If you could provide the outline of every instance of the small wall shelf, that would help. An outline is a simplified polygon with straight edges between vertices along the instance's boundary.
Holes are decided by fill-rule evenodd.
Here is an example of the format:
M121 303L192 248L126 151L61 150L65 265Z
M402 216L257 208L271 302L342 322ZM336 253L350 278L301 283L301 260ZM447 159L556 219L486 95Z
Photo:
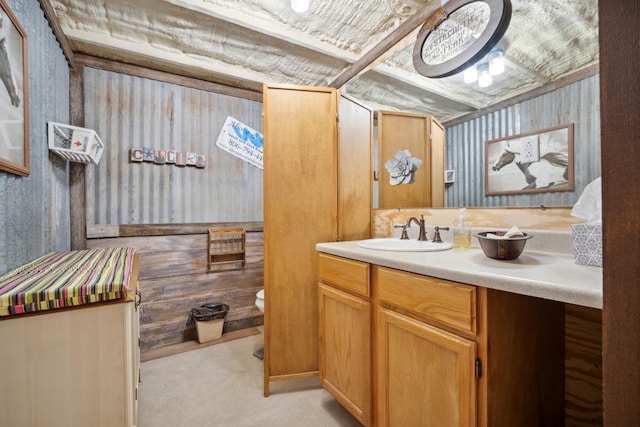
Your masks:
M216 227L208 229L208 246L207 267L209 271L213 266L219 264L239 263L244 267L246 260L246 254L245 250L246 240L246 233L243 227Z
M82 163L93 163L97 165L104 150L104 145L97 134L94 130L53 122L48 122L48 146L50 150L67 160Z

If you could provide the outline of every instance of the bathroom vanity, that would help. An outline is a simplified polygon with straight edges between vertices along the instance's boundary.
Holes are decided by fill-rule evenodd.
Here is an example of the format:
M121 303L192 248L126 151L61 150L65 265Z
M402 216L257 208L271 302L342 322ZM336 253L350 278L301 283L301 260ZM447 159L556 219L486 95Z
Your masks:
M363 249L354 242L318 243L319 259L320 376L322 385L365 426L440 425L514 426L565 425L565 303L602 308L602 269L575 265L572 256L528 251L512 262L488 259L478 248L433 252L392 252Z

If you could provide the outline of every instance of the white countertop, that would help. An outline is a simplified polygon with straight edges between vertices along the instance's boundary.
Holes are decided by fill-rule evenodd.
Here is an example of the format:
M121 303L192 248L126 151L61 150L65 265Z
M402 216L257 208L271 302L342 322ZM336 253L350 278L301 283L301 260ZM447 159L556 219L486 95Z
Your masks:
M509 261L500 261L486 257L480 248L476 247L435 252L396 252L365 249L357 246L357 241L320 243L315 248L320 252L443 279L573 304L601 309L603 297L602 290L602 268L575 264L573 255L526 250L517 259Z

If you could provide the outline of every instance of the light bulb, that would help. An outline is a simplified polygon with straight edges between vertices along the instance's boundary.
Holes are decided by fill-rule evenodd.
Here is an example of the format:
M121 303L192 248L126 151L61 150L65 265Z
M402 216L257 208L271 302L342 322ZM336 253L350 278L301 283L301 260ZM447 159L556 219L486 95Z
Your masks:
M478 65L478 81L479 87L484 88L489 86L492 84L492 80L491 75L489 69L489 65L487 62Z
M291 0L291 7L294 11L299 13L303 13L307 11L309 7L309 0Z
M464 81L467 84L473 83L478 79L478 75L476 66L472 65L465 70L463 75Z
M504 59L502 50L494 50L488 55L490 74L493 76L500 74L504 71Z

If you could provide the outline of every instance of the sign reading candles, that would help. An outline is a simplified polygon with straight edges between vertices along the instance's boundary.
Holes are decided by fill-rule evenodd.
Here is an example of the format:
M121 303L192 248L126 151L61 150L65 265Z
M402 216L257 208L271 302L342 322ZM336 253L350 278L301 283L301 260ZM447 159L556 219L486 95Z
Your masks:
M263 170L263 136L258 132L230 116L228 116L216 142L218 147Z

